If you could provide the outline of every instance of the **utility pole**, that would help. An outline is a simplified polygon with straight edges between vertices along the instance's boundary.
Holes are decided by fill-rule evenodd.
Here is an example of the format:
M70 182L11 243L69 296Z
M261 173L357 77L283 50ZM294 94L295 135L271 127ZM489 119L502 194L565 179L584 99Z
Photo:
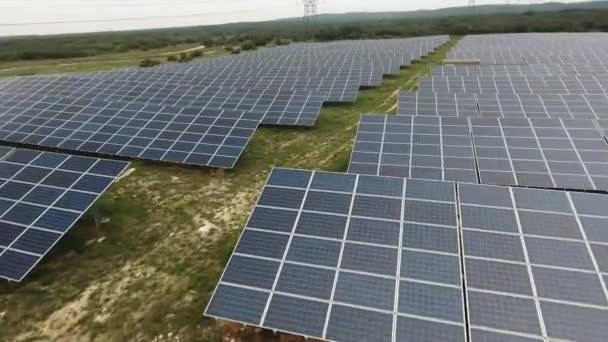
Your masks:
M318 0L303 0L304 6L304 14L303 19L305 23L309 23L313 22L317 20L317 6Z

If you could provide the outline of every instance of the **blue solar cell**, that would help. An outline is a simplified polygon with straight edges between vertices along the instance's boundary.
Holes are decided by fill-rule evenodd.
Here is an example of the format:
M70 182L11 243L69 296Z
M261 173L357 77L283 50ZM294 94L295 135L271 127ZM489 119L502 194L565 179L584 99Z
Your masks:
M399 316L397 322L397 341L425 342L430 341L444 341L465 342L465 330L463 326L452 324L443 323L417 318Z
M309 191L306 197L304 208L306 210L339 214L348 214L350 207L352 195L339 193L335 193L315 191Z
M96 161L96 159L87 157L71 156L61 164L59 168L63 170L66 170L80 172L84 172L90 169L90 168Z
M266 187L259 198L258 203L260 205L272 206L282 208L299 209L301 205L302 201L304 197L304 190L290 189L270 187Z
M401 220L402 204L402 199L390 198L383 198L359 195L355 196L355 198L351 214L355 216L360 216L374 218L397 220Z
M271 300L265 320L263 325L273 328L309 336L321 337L322 336L328 304L326 303L291 297L275 294Z
M392 336L393 314L383 313L348 307L334 304L332 307L327 332L327 338L332 340L341 341L368 341L385 342L392 341Z
M360 176L358 182L357 188L357 192L365 194L387 196L402 197L402 191L404 182L403 179L397 178L389 178L387 177L383 178L363 176Z
M314 298L329 300L332 290L335 275L335 271L313 267L290 264L285 264L282 269L276 287L276 291L287 293L291 293Z
M269 230L284 232L291 232L293 229L297 215L297 212L293 211L269 208L256 207L248 222L247 227Z
M238 256L233 256L227 266L221 281L226 283L230 283L257 287L263 289L271 289L273 285L280 263L278 261L274 261Z
M462 296L462 290L457 288L435 285L406 281L400 281L399 292L399 312L406 314L445 320L458 323L464 323L463 318L463 314L464 310Z
M221 284L218 287L207 309L206 314L245 323L255 324L259 324L267 302L269 294L264 292L230 286Z
M49 174L51 170L43 168L35 167L26 167L20 171L13 179L15 180L32 183L38 183L43 179Z
M320 265L332 267L336 267L337 265L340 252L340 243L333 241L323 240L311 238L307 238L296 236L292 240L287 256L287 260L311 264L316 265Z
M11 178L20 171L23 167L22 165L13 164L6 162L0 162L0 178L6 179L10 179Z
M2 220L13 222L25 225L28 225L34 222L46 209L43 207L36 206L22 203L18 203L2 216Z
M312 173L308 171L274 169L271 174L268 180L269 185L283 186L303 188L306 188L312 175Z
M303 212L300 216L295 232L298 234L309 235L323 237L340 239L343 237L346 225L347 218L344 216L331 215L316 213Z
M87 209L94 201L98 197L96 195L74 191L68 191L62 195L62 197L53 205L59 208L68 209L78 211L83 211Z
M43 254L50 248L60 239L61 235L59 234L49 232L35 229L29 229L19 237L11 247L12 248L17 249L28 252L38 254Z
M69 188L80 178L81 174L74 172L63 171L59 170L55 170L46 178L42 182L42 184L58 187L65 188Z
M396 274L397 264L397 249L347 243L344 247L340 268L371 273L388 275L393 276Z
M289 237L288 235L263 232L249 230L245 230L235 250L236 253L246 254L278 259L282 259Z
M331 173L319 173L319 172L314 175L311 185L311 189L317 189L337 191L348 192L352 192L354 187L356 177L354 175Z
M112 181L112 178L104 177L93 175L84 175L73 185L73 189L85 191L96 193L100 193L104 191Z
M4 159L5 161L22 164L28 164L41 154L41 152L31 150L19 149L18 149Z
M51 208L43 214L34 224L34 226L47 229L54 230L60 232L64 232L68 230L78 219L80 215L76 213L52 208Z
M0 275L5 278L18 281L22 279L33 266L38 262L39 258L34 256L10 250L5 250L4 253L0 254Z
M393 309L395 294L395 280L388 278L383 278L341 271L338 277L334 297L334 301L355 305L365 306L380 309L392 311Z
M26 229L25 227L7 223L3 222L0 222L0 246L8 247L14 240L16 238Z
M33 188L33 186L28 184L9 181L0 187L0 197L2 198L14 200L19 200Z

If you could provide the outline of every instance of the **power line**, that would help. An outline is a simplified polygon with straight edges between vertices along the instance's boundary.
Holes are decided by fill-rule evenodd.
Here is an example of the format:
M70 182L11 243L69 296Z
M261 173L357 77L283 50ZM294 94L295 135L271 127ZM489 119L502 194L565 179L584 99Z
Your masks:
M158 16L137 17L137 18L132 17L128 18L101 19L81 20L59 21L37 22L6 23L0 23L0 26L14 26L37 25L67 24L86 23L110 22L133 21L139 21L155 19L161 19L180 18L215 15L237 14L257 12L257 10L243 10L241 11L217 12L211 13L207 12L199 13L195 13L180 15Z

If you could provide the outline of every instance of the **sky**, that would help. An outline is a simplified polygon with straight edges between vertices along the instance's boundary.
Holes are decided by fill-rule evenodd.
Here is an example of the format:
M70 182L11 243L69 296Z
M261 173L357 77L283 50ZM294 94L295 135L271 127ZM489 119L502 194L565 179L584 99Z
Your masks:
M37 35L84 32L110 31L185 26L207 25L247 21L258 21L303 16L303 0L0 0L0 36L21 35ZM423 9L432 9L467 5L467 0L319 0L318 9L319 13L367 12L376 11L405 11ZM478 4L504 3L508 0L477 0ZM513 0L512 3L539 3L543 0Z

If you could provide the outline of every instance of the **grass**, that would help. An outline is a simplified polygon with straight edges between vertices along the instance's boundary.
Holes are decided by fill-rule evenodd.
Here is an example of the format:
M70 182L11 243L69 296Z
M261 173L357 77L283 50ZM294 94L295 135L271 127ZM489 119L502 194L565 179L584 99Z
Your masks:
M265 127L258 130L236 168L227 172L166 166L137 162L131 164L132 173L117 183L97 204L105 219L99 230L88 217L62 241L49 257L21 284L0 284L0 341L75 340L123 341L127 340L182 341L221 341L221 328L215 321L203 317L202 312L232 251L246 219L270 170L277 166L342 172L346 170L360 114L367 113L390 113L394 111L398 88L414 89L416 76L428 73L432 65L439 63L456 39L448 44L420 62L405 68L399 76L386 78L382 86L361 91L357 102L352 105L329 105L324 107L317 125L312 129L282 128Z
M198 47L195 45L178 45L173 47L143 51L135 51L98 56L68 59L56 59L29 61L11 62L0 62L0 77L19 76L54 73L81 72L112 69L128 67L138 66L141 61L148 58L166 62L168 55L178 55L182 51ZM227 53L223 48L219 47L202 48L203 56L215 56Z

